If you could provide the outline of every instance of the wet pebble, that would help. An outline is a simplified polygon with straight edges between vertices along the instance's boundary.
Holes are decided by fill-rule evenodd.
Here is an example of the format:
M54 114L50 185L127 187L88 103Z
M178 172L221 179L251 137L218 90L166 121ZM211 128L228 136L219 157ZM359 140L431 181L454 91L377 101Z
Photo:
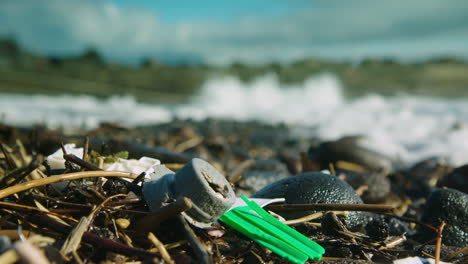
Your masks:
M468 246L468 194L452 189L436 189L429 197L424 210L423 215L421 220L426 223L430 224L437 227L444 221L447 223L443 231L443 244L451 246L458 246L463 247ZM435 232L425 229L420 229L424 239L428 239L435 238L436 236Z
M340 203L363 204L361 198L357 195L352 187L347 183L335 176L318 172L310 172L294 176L288 177L267 186L253 195L254 198L285 198L286 203L293 204L318 203ZM354 229L366 223L367 218L367 214L362 212L350 212L346 219L349 229ZM292 219L308 215L314 213L314 211L285 211L280 214L287 219Z

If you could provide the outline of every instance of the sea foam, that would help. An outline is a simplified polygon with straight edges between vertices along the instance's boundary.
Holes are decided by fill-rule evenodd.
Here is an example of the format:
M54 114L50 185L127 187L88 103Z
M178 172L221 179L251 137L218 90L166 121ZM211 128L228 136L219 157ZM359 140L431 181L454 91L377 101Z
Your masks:
M367 135L370 147L408 164L433 156L443 157L452 165L460 165L468 162L468 107L464 101L410 96L388 97L373 94L353 99L346 99L343 94L343 89L338 79L330 74L314 76L297 85L281 85L274 74L269 74L245 84L235 77L219 77L208 80L203 86L200 92L186 104L158 105L139 103L131 96L116 96L101 100L88 96L52 96L36 95L32 96L4 94L0 95L0 116L2 123L24 126L40 123L53 127L63 126L92 128L104 121L118 122L124 125L133 126L164 122L168 122L174 118L191 118L200 120L209 117L234 119L242 121L254 119L270 123L282 122L300 128L296 131L309 131L325 140L331 140L347 135Z

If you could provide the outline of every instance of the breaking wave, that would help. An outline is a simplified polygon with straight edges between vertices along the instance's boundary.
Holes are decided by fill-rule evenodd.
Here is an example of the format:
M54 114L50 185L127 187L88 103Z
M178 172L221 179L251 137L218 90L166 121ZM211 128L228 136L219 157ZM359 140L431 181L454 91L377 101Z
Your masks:
M268 74L249 83L245 83L234 77L222 77L214 78L206 82L199 93L186 104L168 105L156 105L140 103L130 96L114 97L104 100L88 96L70 96L18 95L4 94L0 95L0 119L3 123L24 126L40 123L53 127L63 126L93 128L103 121L118 122L128 126L132 126L171 121L174 117L201 119L210 117L236 119L241 121L254 119L270 123L282 122L295 127L307 127L316 135L324 139L335 139L345 135L367 135L374 149L405 161L414 162L426 157L435 156L446 157L451 164L459 165L467 162L468 152L468 108L466 102L446 99L403 96L399 97L386 97L378 95L369 95L350 100L345 98L339 80L330 73L312 77L298 85L281 85L275 75Z

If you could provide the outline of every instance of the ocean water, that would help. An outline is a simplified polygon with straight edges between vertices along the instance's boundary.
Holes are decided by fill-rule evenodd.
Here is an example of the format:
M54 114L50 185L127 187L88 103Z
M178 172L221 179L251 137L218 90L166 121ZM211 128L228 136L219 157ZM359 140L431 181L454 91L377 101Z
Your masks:
M177 105L156 105L139 103L131 96L113 97L106 100L101 100L88 96L56 96L0 94L0 122L8 124L24 126L40 123L53 127L63 126L93 128L103 121L114 121L130 127L161 122L168 122L175 117L201 119L212 117L242 120L259 120L270 123L284 122L294 128L296 133L313 133L325 140L335 139L347 135L367 135L369 147L408 164L430 157L436 156L444 158L452 165L460 165L468 162L468 106L467 101L405 96L393 97L385 97L378 95L369 95L351 100L344 97L343 88L338 79L330 73L311 77L301 84L290 86L281 85L274 75L266 75L250 83L244 83L233 77L225 77L213 78L205 83L200 93L192 98L189 103Z

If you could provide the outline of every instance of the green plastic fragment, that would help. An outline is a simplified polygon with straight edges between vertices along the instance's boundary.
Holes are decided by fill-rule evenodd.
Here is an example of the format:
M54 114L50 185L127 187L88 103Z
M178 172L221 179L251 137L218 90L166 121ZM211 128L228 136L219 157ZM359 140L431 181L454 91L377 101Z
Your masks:
M229 225L238 231L260 244L270 249L277 254L286 259L294 263L301 264L305 262L309 259L320 260L325 251L323 247L308 238L292 228L282 223L267 212L254 201L250 201L242 194L241 198L248 206L237 207L227 212L221 216L219 220Z

